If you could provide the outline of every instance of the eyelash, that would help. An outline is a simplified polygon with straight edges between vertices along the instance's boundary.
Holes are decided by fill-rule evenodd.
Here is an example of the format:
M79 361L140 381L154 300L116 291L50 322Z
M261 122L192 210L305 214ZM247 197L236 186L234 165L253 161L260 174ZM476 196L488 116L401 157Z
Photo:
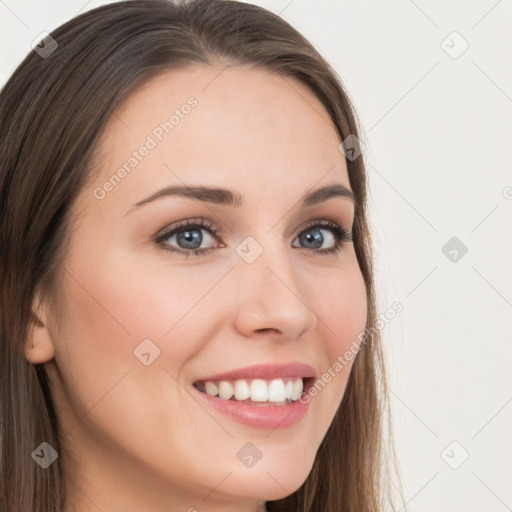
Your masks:
M211 235L215 238L220 234L221 230L215 227L211 221L205 219L195 220L186 220L179 224L171 227L161 234L156 237L155 242L168 252L178 253L186 257L190 256L192 253L196 255L204 255L215 249L214 248L200 249L178 249L165 244L164 241L173 235L187 230L202 229L209 231ZM353 234L340 227L339 225L331 221L313 221L310 225L306 226L299 234L314 228L329 228L336 238L336 244L333 248L319 250L303 248L309 250L324 255L328 255L340 252L343 242L353 242Z

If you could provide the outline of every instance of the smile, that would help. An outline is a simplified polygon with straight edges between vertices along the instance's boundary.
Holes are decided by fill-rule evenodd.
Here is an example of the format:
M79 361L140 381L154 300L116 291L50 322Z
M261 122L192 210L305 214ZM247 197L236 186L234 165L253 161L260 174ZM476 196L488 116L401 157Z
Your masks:
M299 399L304 387L303 379L299 377L287 377L269 380L259 379L243 379L231 381L227 380L201 382L201 381L194 382L194 386L201 391L206 393L211 396L226 400L231 400L250 404L258 406L281 405L286 405L296 401Z
M305 415L310 405L310 400L304 403L299 400L302 394L307 392L314 382L314 378L287 377L269 380L261 379L243 379L232 381L225 380L215 381L211 380L193 382L192 389L196 392L198 399L210 407L238 422L256 428L271 429L271 430L289 427L299 422Z

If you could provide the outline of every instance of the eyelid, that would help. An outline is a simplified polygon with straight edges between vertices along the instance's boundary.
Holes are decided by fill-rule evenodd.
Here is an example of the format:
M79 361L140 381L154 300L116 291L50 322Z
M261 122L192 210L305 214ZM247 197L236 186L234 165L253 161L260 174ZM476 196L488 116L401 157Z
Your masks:
M344 223L336 220L327 215L322 217L316 218L310 221L309 221L298 230L299 234L306 229L317 224L323 225L328 225L328 223L334 224L344 230L348 232L352 232L352 225L350 229L342 227Z
M215 235L219 234L223 232L220 228L216 227L215 223L209 219L204 217L191 217L167 225L158 232L154 237L155 241L161 240L171 236L172 232L178 230L178 229L187 227L191 225L201 227L202 229L209 230Z

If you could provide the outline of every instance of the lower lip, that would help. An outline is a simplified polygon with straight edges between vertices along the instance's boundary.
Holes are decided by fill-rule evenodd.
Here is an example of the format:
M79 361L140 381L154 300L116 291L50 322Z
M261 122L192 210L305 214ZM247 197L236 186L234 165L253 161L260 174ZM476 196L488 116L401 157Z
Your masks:
M275 429L288 427L297 423L306 413L308 409L309 403L303 403L298 400L287 405L271 406L255 406L233 400L227 400L212 396L199 390L194 386L191 387L210 405L222 413L241 423L248 425L252 427L275 430ZM307 388L306 386L303 395Z

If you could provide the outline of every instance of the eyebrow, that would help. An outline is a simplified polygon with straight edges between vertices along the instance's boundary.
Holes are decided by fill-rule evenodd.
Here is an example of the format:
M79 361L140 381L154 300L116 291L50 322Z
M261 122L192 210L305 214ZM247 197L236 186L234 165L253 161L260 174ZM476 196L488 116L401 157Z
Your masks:
M163 197L176 196L189 198L219 205L234 207L239 207L243 206L243 199L241 195L234 191L222 188L215 188L203 186L169 186L134 204L133 206L127 213L143 205L154 201ZM334 197L341 197L349 199L355 205L357 205L357 199L354 193L344 185L338 183L322 187L306 194L301 198L300 207L309 207L326 201Z

